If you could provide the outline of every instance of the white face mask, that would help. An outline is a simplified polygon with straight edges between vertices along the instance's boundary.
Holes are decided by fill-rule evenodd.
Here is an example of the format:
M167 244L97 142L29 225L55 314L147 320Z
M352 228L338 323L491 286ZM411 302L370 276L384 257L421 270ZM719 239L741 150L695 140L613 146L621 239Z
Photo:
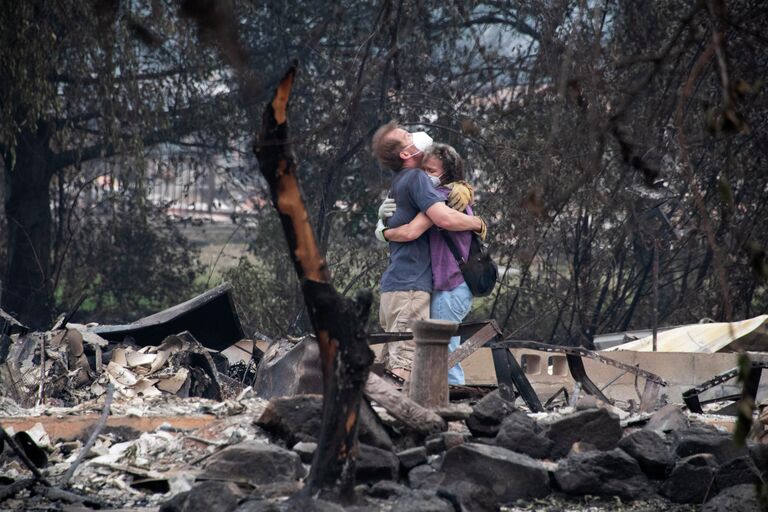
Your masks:
M426 151L432 146L433 140L426 132L421 131L412 133L412 145L417 149L422 152Z
M438 187L440 185L441 179L440 177L430 175L428 176L431 182L434 187Z

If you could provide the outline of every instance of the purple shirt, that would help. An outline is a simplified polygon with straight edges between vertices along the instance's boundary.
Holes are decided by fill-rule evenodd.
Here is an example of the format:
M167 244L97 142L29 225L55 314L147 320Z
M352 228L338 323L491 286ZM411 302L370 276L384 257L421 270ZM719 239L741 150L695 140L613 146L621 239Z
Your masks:
M472 231L457 232L441 230L436 226L432 226L429 231L429 241L431 257L433 284L433 290L446 291L451 290L462 284L464 280L455 258L443 237L443 233L450 237L458 249L462 257L466 259L468 255L472 236ZM439 186L436 190L447 199L450 189ZM472 210L469 206L466 211L467 215L473 215Z

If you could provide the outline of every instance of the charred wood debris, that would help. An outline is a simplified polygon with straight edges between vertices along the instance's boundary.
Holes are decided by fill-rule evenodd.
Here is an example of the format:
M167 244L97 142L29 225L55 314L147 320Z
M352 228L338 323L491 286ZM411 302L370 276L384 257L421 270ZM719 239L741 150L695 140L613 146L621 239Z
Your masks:
M755 422L746 444L739 444L691 399L710 382L692 390L676 405L655 394L651 405L629 411L579 382L551 397L537 397L522 371L503 375L513 360L493 322L460 325L465 356L483 346L509 355L493 357L500 386L450 386L450 401L424 406L410 399L416 393L379 368L368 377L359 411L354 470L351 496L326 487L310 495L303 492L321 438L324 388L319 349L314 336L254 342L245 338L232 302L230 287L225 284L178 306L125 326L79 325L61 320L47 332L32 332L3 312L0 327L0 510L79 510L129 507L140 510L341 510L527 510L531 507L612 510L619 503L628 510L730 510L734 502L759 508L755 490L768 473L768 448L760 442L765 416ZM404 338L403 334L371 335L370 344ZM577 349L581 357L605 357ZM559 350L551 346L540 346L543 351Z

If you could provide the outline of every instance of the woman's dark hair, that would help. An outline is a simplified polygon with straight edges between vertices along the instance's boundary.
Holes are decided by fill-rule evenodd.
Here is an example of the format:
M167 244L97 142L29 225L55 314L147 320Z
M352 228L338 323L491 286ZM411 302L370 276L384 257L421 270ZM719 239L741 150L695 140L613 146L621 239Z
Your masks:
M439 143L434 143L426 153L424 158L434 157L442 161L444 173L441 177L441 185L464 179L465 166L464 161L455 149L450 145Z

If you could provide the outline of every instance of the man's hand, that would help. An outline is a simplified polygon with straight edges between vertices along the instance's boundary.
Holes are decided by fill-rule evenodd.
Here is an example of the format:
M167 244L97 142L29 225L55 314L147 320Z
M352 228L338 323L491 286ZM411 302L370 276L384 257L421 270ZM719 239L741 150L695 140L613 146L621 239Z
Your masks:
M394 199L387 197L380 206L378 210L378 216L380 220L385 220L394 215L396 208L396 204Z
M447 184L447 187L451 189L448 198L448 206L458 211L462 212L474 202L474 191L472 186L465 181L461 180Z
M376 226L375 235L376 239L382 242L386 243L389 241L384 237L384 232L387 228L384 224L382 219L379 219Z

